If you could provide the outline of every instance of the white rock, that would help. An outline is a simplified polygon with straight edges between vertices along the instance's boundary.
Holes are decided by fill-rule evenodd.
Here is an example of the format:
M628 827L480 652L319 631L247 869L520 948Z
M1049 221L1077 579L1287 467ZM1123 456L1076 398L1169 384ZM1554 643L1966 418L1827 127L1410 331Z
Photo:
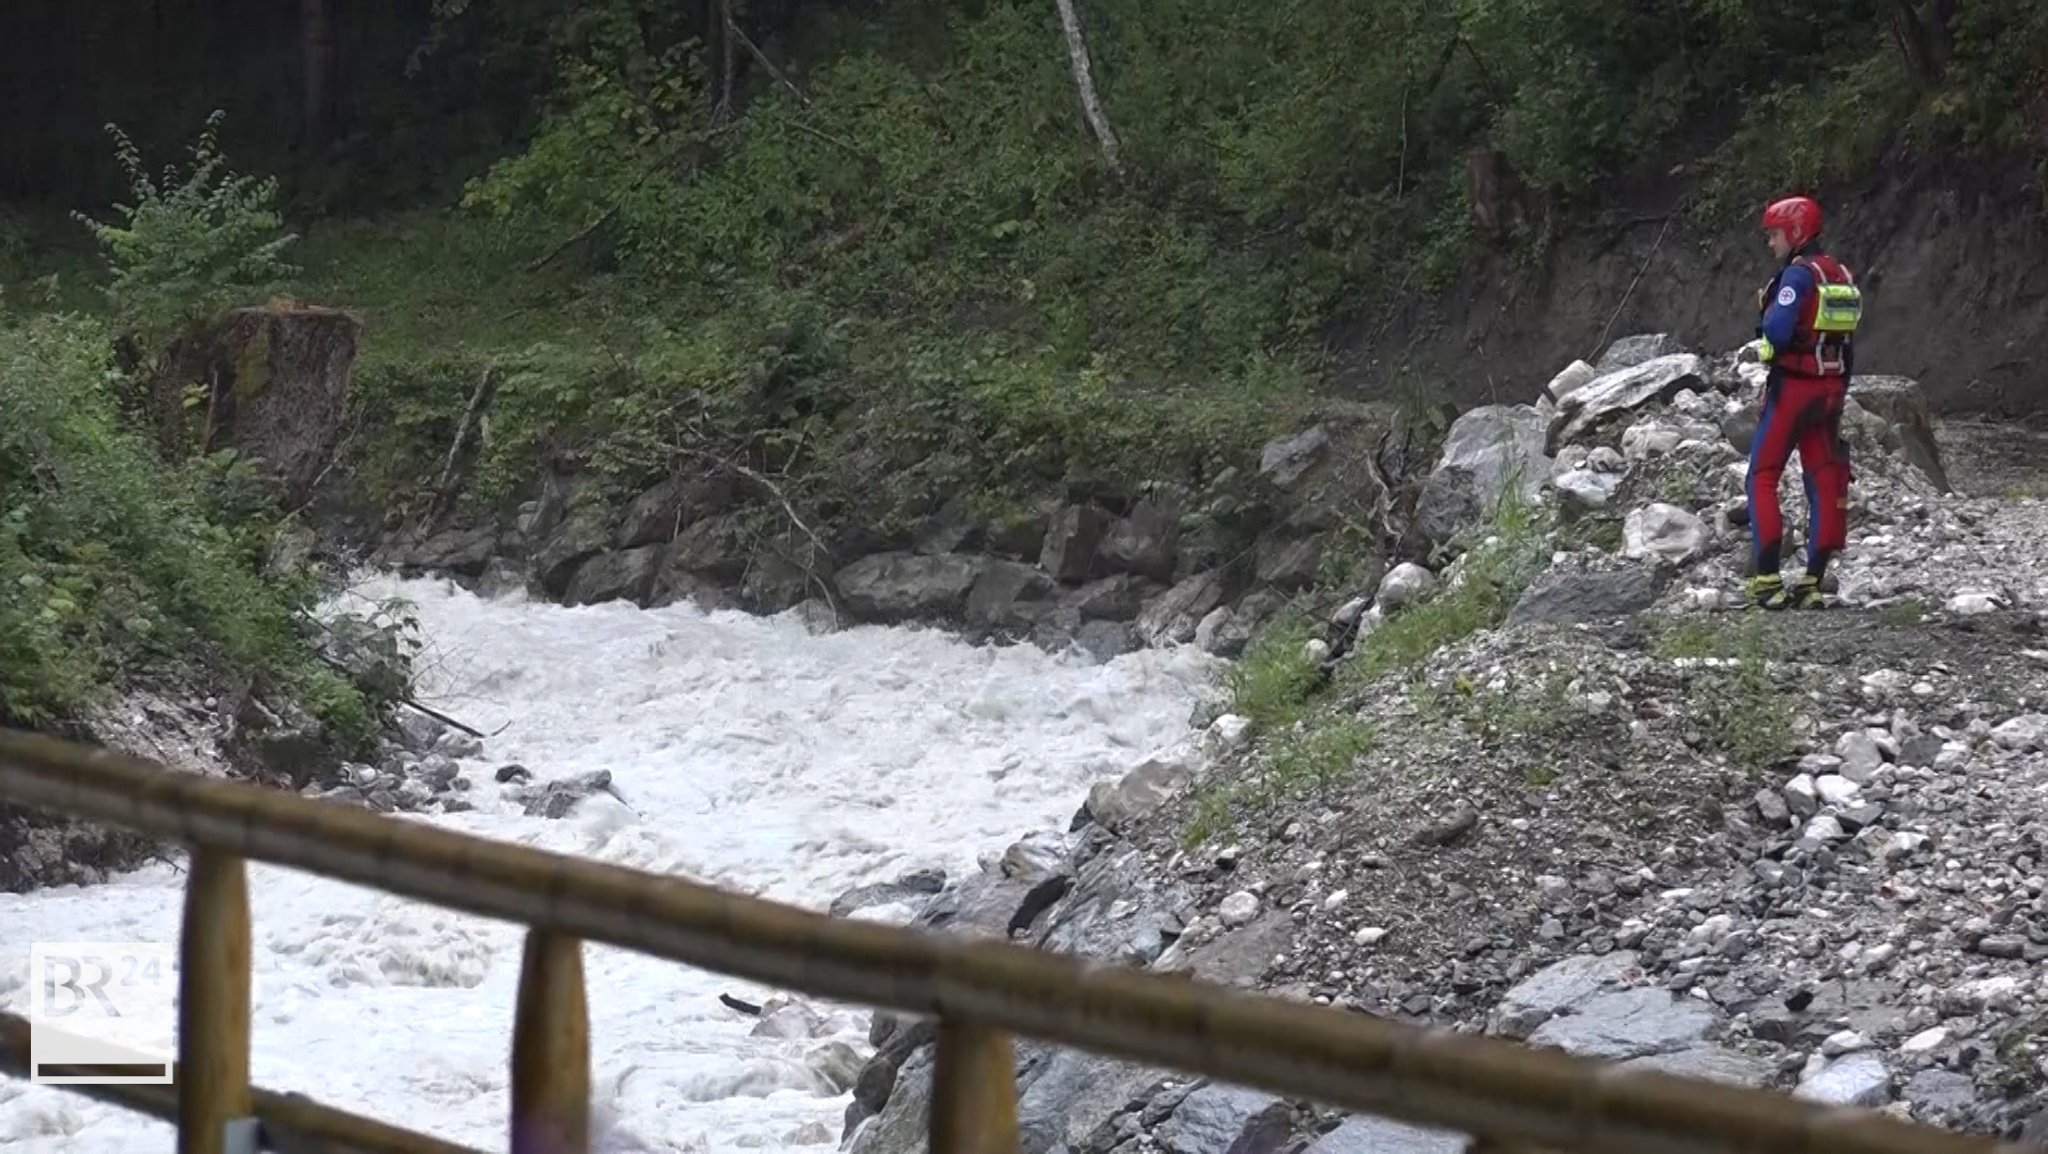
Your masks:
M1609 446L1599 446L1592 449L1586 456L1586 467L1602 472L1619 474L1626 470L1626 461L1619 451Z
M2048 714L2033 713L2015 717L1995 727L1990 734L1993 741L2002 748L2010 750L2027 751L2048 749Z
M1937 1026L1920 1032L1901 1045L1901 1053L1916 1055L1931 1052L1946 1043L1950 1035L1946 1027Z
M1624 431L1621 441L1622 452L1627 459L1641 461L1675 452L1681 443L1682 434L1677 430L1651 422L1643 422L1632 426Z
M1946 608L1949 612L1966 616L1983 615L2005 608L2003 598L1993 593L1978 591L1965 591L1956 594L1948 600Z
M1815 787L1821 799L1828 805L1841 806L1852 804L1860 794L1861 788L1857 783L1838 775L1826 775L1815 780Z
M1867 1049L1871 1045L1865 1036L1853 1030L1842 1030L1830 1035L1822 1041L1821 1053L1826 1057L1833 1058Z
M1609 502L1623 480L1618 474L1599 472L1588 469L1578 469L1559 474L1552 482L1566 504L1586 509L1602 508Z
M1789 781L1783 790L1788 803L1796 812L1813 813L1818 807L1818 794L1813 777L1806 773L1801 773Z
M1597 374L1593 366L1582 360L1575 360L1552 379L1546 387L1546 392L1551 399L1560 401L1566 396L1594 380Z
M1329 895L1323 902L1323 908L1326 912L1335 910L1342 906L1349 896L1347 890L1338 890Z
M1867 1050L1815 1065L1810 1064L1794 1094L1797 1098L1832 1104L1871 1107L1881 1106L1890 1099L1890 1075L1881 1058Z
M1259 904L1257 897L1247 891L1238 891L1224 898L1217 910L1218 917L1226 927L1239 927L1249 922L1258 914Z
M1805 836L1820 841L1841 841L1847 837L1846 832L1835 817L1825 814L1821 814L1812 818L1805 827L1804 832Z
M1214 719L1205 731L1202 739L1205 749L1217 753L1235 752L1245 747L1249 740L1250 720L1240 715L1225 713Z
M1304 660L1310 663L1319 664L1329 656L1330 648L1327 642L1320 638L1312 638L1305 643L1302 650Z
M1668 562L1681 565L1701 555L1710 543L1710 532L1705 522L1689 511L1665 503L1654 503L1627 515L1624 524L1624 556L1631 558L1656 557Z
M1403 562L1392 569L1382 578L1377 591L1376 604L1385 612L1389 613L1417 602L1434 590L1437 578L1427 569L1411 562Z
M1333 617L1333 622L1341 626L1349 626L1356 622L1371 604L1370 597L1355 597L1341 606Z
M1371 947L1376 945L1386 937L1389 931L1384 927L1367 926L1359 929L1353 936L1354 943L1362 947Z

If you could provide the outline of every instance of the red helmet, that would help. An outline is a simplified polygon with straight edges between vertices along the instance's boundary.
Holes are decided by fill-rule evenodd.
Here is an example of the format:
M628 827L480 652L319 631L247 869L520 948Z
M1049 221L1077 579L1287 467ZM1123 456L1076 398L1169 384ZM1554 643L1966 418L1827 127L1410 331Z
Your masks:
M1817 202L1804 196L1795 196L1773 202L1763 211L1762 224L1765 230L1784 229L1792 248L1797 249L1815 238L1821 230L1822 212Z

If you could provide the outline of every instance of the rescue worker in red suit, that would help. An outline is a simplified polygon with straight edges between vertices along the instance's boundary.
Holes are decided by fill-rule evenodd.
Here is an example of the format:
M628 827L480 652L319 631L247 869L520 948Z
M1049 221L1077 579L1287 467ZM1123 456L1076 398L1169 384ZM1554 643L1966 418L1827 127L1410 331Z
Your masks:
M1770 203L1761 221L1781 268L1759 297L1758 356L1769 372L1750 456L1746 487L1753 544L1753 571L1748 590L1757 604L1768 609L1823 607L1821 584L1829 561L1845 547L1850 464L1840 430L1853 362L1852 338L1861 312L1861 296L1850 271L1817 243L1823 217L1818 204L1803 196ZM1794 583L1780 574L1783 522L1777 494L1782 474L1794 450L1799 454L1808 511L1806 570Z

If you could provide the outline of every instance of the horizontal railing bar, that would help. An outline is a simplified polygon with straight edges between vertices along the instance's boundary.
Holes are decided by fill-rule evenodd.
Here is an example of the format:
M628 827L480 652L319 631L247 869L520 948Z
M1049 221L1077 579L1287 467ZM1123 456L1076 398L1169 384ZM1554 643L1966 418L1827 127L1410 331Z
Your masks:
M76 747L33 735L0 731L0 797L324 875L462 911L608 944L818 997L935 1017L957 1015L1020 1035L1501 1142L1614 1154L1989 1154L2026 1149L1785 1095L1606 1063L1490 1038L1457 1035L1016 946L831 917L674 878L448 831L338 803L170 770L114 751Z
M262 1125L264 1148L284 1154L483 1154L477 1150L330 1107L306 1097L252 1088L253 1112ZM174 1063L172 1084L64 1084L59 1088L130 1109L174 1125L179 1121L177 1067ZM30 1022L16 1015L0 1011L0 1072L26 1081L31 1076Z

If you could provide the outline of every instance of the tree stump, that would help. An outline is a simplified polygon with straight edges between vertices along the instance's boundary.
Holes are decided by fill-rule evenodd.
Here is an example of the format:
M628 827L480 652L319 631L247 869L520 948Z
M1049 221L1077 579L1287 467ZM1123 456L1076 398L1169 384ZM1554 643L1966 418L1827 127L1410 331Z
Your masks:
M259 460L291 504L306 502L337 447L361 329L360 321L345 311L276 299L265 305L232 310L173 348L154 388L163 453L171 460L231 447ZM204 419L195 423L193 408L199 408Z

